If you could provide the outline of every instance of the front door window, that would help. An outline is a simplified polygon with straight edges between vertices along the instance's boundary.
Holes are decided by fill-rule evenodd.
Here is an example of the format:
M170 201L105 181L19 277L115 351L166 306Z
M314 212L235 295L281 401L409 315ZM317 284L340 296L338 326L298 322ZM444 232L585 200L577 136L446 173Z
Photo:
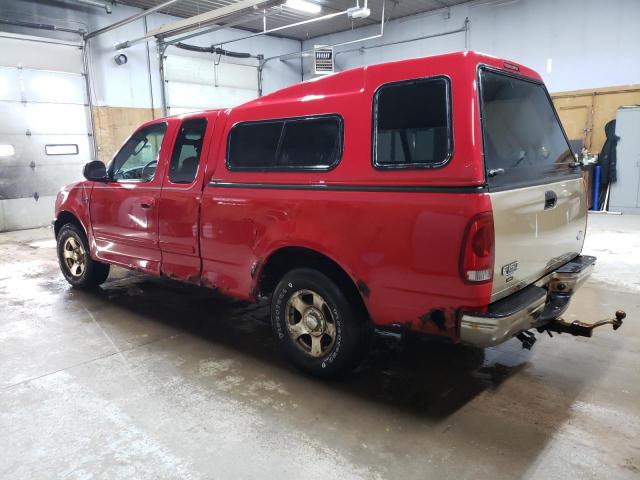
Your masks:
M111 179L117 181L148 182L152 180L155 174L162 143L167 127L165 123L158 123L143 128L135 132L116 155L109 166L108 170Z

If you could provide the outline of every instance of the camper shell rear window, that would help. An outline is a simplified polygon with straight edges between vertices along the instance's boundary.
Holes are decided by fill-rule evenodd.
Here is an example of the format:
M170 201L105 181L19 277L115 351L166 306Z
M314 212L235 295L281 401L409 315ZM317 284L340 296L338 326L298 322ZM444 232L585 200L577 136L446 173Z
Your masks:
M547 91L543 84L534 80L503 72L487 67L481 67L479 71L480 99L480 108L482 127L484 160L488 185L494 189L515 188L547 182L551 179L577 174L572 167L575 159Z

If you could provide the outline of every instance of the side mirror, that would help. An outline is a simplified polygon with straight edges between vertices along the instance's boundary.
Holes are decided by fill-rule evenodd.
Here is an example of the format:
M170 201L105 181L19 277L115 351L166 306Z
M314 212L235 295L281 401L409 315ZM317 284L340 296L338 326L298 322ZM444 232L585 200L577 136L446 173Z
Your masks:
M104 163L100 161L96 160L88 163L84 166L83 170L83 174L86 179L91 181L104 182L108 180L106 168Z

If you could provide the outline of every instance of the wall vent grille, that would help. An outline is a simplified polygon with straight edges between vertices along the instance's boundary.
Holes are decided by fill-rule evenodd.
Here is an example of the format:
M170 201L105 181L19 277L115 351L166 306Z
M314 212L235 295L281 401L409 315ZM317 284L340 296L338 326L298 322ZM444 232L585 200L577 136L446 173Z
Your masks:
M334 73L334 55L332 47L314 47L314 73L317 75L324 75Z

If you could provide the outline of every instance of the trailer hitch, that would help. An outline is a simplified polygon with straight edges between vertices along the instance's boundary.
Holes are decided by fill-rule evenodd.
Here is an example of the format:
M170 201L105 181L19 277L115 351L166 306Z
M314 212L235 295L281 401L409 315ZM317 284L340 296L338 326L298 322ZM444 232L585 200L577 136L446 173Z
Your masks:
M622 325L623 321L626 317L626 313L619 309L615 314L615 318L606 319L590 324L584 323L577 320L569 323L560 318L551 321L537 328L538 332L546 332L551 336L551 332L562 333L568 333L575 336L591 337L594 329L606 325L611 324L614 330L616 330Z
M537 340L534 333L529 331L528 329L517 334L516 338L521 341L523 349L531 350L533 346Z

